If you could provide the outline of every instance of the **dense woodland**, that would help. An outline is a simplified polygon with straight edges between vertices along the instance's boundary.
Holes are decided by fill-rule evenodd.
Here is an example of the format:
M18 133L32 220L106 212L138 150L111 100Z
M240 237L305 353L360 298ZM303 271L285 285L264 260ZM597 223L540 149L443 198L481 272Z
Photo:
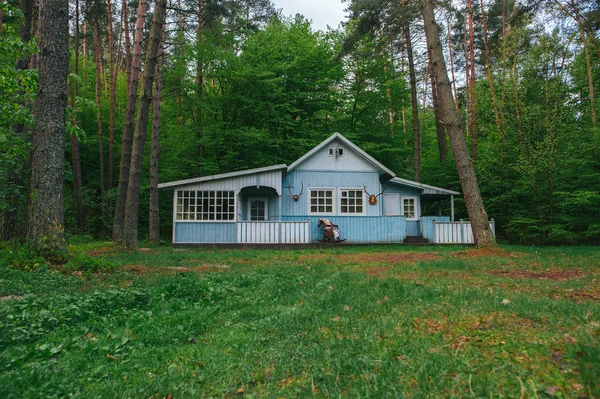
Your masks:
M347 0L349 21L336 29L316 32L301 14L288 19L267 0L230 1L196 0L118 1L110 0L69 0L67 105L64 150L64 224L53 227L59 232L134 242L147 236L153 241L171 236L172 193L157 191L156 183L291 162L337 130L402 177L462 192L442 110L441 85L425 35L422 10L416 0ZM600 243L600 135L595 88L600 84L600 0L469 0L465 2L437 1L435 10L453 101L477 175L488 216L496 220L498 237L511 242L546 244ZM3 241L27 239L32 210L40 199L31 194L37 168L45 164L32 157L35 107L43 66L38 64L42 20L51 14L38 11L62 0L0 0L0 205ZM466 208L458 204L458 218L468 218Z

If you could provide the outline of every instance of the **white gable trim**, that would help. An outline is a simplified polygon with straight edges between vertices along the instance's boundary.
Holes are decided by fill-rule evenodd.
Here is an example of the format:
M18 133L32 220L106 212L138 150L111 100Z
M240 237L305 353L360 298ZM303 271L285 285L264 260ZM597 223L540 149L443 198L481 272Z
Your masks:
M157 188L165 188L197 183L215 180L224 179L242 176L252 174L262 173L282 169L286 169L288 165L282 164L273 166L246 170L227 173L223 174L213 175L190 179L171 182L163 183L159 184Z
M462 195L458 192L434 186L424 184L405 179L395 177L388 182L393 183L421 189L425 191L421 194L435 194L456 195Z
M369 162L381 171L387 173L390 177L395 177L395 173L394 173L346 138L339 133L336 132L290 165L288 168L288 172L290 172L316 153L328 145L337 138L339 140L353 150L360 156Z

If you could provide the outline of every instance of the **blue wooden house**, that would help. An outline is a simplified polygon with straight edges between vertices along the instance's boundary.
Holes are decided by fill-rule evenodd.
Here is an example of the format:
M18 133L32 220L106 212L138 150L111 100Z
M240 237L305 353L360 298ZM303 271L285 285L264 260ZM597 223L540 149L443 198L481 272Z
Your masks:
M400 243L420 236L431 242L473 243L469 222L454 222L454 197L461 193L396 177L394 173L340 134L335 133L290 165L284 164L159 184L160 189L173 189L173 244L308 244L323 238L323 229L317 225L320 218L326 218L339 226L341 237L348 243ZM451 216L442 216L440 211L437 216L422 216L421 211L423 202L451 201Z

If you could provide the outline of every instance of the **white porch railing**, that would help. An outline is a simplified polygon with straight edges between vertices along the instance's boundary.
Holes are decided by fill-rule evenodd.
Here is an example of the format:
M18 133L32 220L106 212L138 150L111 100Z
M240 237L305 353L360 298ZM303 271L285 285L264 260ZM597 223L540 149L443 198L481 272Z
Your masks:
M241 221L237 223L237 243L258 243L263 244L288 243L293 244L302 243L310 243L310 221Z
M471 223L468 221L462 221L456 222L433 222L433 233L434 243L443 244L447 243L458 244L465 244L474 243ZM495 222L492 218L489 223L493 234L495 235Z

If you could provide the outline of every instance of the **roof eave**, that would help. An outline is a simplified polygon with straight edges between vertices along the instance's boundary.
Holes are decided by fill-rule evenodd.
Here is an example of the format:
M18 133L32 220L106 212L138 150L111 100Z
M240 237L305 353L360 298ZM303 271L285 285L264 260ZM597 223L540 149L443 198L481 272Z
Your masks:
M197 178L188 179L164 183L159 184L158 189L175 187L182 186L192 184L201 183L209 181L220 180L235 177L253 174L268 172L278 170L286 169L288 168L286 164L280 164L278 165L232 172L221 174L205 176Z

